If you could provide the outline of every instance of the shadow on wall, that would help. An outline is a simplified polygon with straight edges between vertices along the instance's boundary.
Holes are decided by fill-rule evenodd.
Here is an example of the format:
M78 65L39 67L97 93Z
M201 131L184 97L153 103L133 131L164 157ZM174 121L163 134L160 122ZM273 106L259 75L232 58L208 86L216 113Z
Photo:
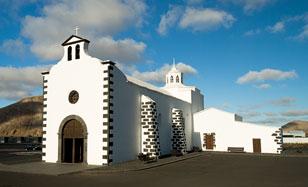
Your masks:
M202 149L201 137L200 132L193 132L192 138L193 140L193 146L198 147L201 149Z

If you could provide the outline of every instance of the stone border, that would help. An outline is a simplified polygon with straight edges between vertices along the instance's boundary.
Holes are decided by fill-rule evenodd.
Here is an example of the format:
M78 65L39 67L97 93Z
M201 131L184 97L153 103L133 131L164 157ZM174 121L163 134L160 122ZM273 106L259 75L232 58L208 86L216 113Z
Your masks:
M187 149L186 145L185 128L185 124L183 116L183 112L180 109L172 108L172 140L171 138L172 144L172 149L178 151L176 152L186 153L186 149Z
M152 100L148 97L144 95L142 95L141 108L141 118L142 148L142 153L145 154L149 154L150 157L156 157L160 156L160 149L159 132L157 119L157 115L156 102Z
M42 117L43 121L42 128L43 128L42 145L42 160L45 161L46 153L46 136L47 130L46 132L47 124L47 102L48 84L47 86L48 81L46 75L50 74L48 73L50 72L44 72L42 73L43 77L43 113Z
M103 126L102 137L103 135L102 142L103 146L102 147L102 158L103 160L102 165L108 165L113 162L113 157L112 159L113 151L113 112L114 114L113 107L113 90L114 85L113 78L114 77L113 72L115 63L111 61L105 61L100 64L108 66L106 67L108 68L104 70L103 75L104 79L103 88Z

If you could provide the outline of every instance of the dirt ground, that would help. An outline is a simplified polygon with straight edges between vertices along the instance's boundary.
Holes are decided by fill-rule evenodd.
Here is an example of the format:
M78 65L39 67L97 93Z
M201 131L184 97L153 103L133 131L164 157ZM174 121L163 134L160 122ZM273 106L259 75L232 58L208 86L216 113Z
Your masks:
M293 186L308 186L308 157L298 156L272 156L268 155L264 156L249 154L213 153L203 153L201 156L178 162L150 169L139 171L104 173L92 173L86 172L67 175L56 176L24 174L18 173L0 172L0 187L35 186L42 186L46 187L51 186L92 186L102 186L106 185L111 186L187 186L193 187L198 186L243 186L247 187L258 186Z

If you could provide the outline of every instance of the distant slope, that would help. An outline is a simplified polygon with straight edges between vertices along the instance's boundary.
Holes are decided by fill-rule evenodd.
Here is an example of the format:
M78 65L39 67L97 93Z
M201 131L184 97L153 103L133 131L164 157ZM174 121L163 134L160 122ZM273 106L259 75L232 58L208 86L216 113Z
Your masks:
M305 131L307 137L308 133L308 121L293 121L286 124L287 125L282 126L283 131L286 132L294 130L301 130Z
M42 124L43 102L43 96L35 96L31 97L25 98L15 103L5 107L0 108L0 136L42 136Z

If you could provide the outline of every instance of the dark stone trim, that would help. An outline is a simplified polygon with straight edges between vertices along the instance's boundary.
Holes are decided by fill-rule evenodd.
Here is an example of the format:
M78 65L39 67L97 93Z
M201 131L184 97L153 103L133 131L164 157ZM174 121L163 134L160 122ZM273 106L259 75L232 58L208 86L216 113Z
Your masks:
M103 134L108 134L108 130L103 130Z
M90 41L88 40L75 35L71 35L69 38L62 43L62 46L64 46L73 44L78 43L83 41L87 43L90 43ZM72 38L75 37L79 39L81 39L73 42L67 42Z
M87 137L88 133L86 124L82 118L76 115L70 115L63 119L60 125L58 132L58 163L62 163L62 136L63 136L62 132L63 128L67 121L74 119L80 122L83 127L84 131L84 135L83 133L84 139L84 144L83 163L86 164L87 164Z
M45 71L40 74L44 75L49 74L49 71Z
M81 40L75 41L74 42L70 42L64 45L61 46L64 46L70 45L78 43L83 42L89 43L89 41L85 39ZM79 58L75 58L75 60L81 59ZM68 61L74 60L72 59Z
M115 66L115 62L108 60L110 61L105 61L100 63L104 65L106 64L109 64L113 66L114 64Z
M107 103L107 106L103 107L104 115L103 113L103 118L108 120L106 121L108 122L103 122L103 125L108 128L106 129L105 129L101 132L105 135L107 135L107 138L103 138L103 142L108 144L106 145L108 146L103 147L103 150L107 151L107 155L103 155L103 159L106 160L107 160L108 165L112 160L111 156L112 154L112 148L113 144L112 140L113 136L113 132L112 131L113 127L112 125L113 119L111 116L111 115L113 112L112 108L113 104L112 101L113 95L112 97L111 92L112 88L111 87L113 83L111 80L111 72L115 63L111 61L100 62L104 65L109 65L107 70L104 70L104 74L106 75L107 74L108 75L102 79L105 81L107 81L107 83L103 85L103 88L108 88L102 94L105 96L107 96L107 99L103 99L103 103Z

